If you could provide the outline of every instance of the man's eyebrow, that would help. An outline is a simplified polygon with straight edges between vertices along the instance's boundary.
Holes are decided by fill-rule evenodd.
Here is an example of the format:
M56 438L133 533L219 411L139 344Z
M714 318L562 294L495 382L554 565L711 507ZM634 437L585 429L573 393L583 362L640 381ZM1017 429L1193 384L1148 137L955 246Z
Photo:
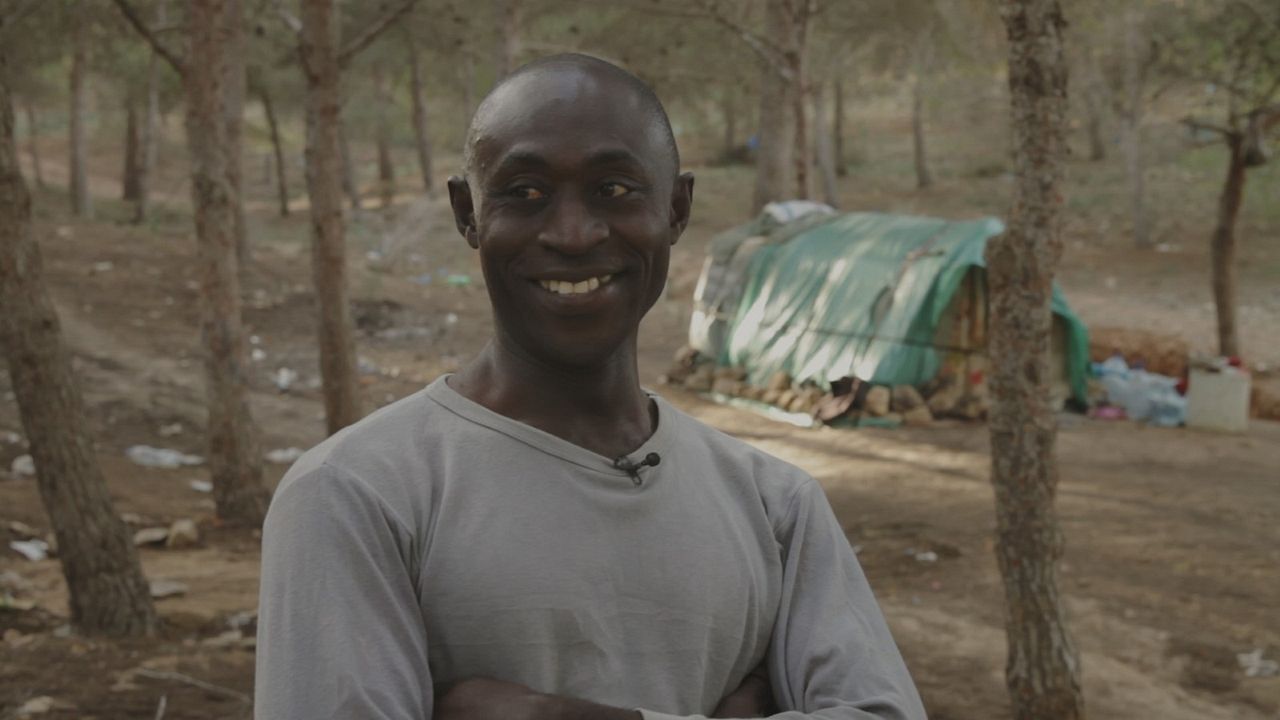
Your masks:
M643 166L642 162L635 154L628 150L623 148L610 148L598 151L591 154L586 158L586 164L591 165L599 165L632 164L638 166Z
M515 150L504 155L494 169L493 174L505 173L517 168L530 168L545 169L550 166L549 161L541 154L531 151Z

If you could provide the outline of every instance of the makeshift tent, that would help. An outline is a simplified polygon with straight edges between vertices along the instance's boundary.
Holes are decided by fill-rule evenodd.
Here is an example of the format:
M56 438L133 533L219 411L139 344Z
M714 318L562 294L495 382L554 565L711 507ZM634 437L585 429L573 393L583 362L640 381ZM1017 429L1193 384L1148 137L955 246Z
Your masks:
M969 383L981 383L985 366L987 313L984 250L987 240L1003 231L1003 223L993 218L963 221L869 213L836 214L812 211L794 219L772 212L714 238L696 292L689 344L721 365L744 367L752 385L761 385L780 370L799 383L811 381L822 384L850 375L883 385L924 385L945 369L963 375ZM1057 399L1087 403L1088 332L1055 285L1053 292L1053 368Z

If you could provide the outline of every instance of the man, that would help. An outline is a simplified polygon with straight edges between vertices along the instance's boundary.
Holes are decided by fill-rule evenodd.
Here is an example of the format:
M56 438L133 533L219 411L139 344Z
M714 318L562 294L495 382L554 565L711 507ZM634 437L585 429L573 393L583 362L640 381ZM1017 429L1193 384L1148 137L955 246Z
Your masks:
M641 388L637 368L637 326L664 289L670 251L689 220L694 178L682 173L667 116L651 90L629 73L597 59L567 54L522 67L494 90L477 111L467 142L466 177L450 179L450 196L459 231L479 253L495 319L494 339L468 366L325 441L297 462L279 486L265 527L257 668L258 718L621 720L759 716L780 707L783 718L924 718L920 701L846 538L816 482L800 470L700 424Z

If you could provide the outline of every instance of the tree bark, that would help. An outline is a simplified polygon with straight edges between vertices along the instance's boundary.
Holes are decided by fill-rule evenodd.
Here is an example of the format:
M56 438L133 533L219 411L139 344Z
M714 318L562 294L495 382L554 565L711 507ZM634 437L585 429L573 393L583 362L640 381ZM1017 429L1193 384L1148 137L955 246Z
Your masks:
M36 112L33 104L27 103L24 108L27 121L27 131L28 149L31 159L33 173L35 177L36 185L39 189L44 189L46 185L44 178L38 140L38 125Z
M264 83L257 83L256 89L266 117L273 149L279 210L280 216L286 218L289 214L289 197L286 162L279 130L278 123L270 93Z
M834 149L830 130L827 124L827 116L825 110L824 84L814 84L814 134L821 182L823 202L833 207L839 207L837 191Z
M928 164L924 123L924 102L923 79L918 75L912 83L912 116L913 154L914 165L918 189L927 188L933 184L933 178Z
M391 153L391 129L389 121L389 114L384 112L378 115L375 131L375 137L379 178L379 193L381 208L386 209L394 203L395 189L395 171ZM376 94L382 106L388 108L393 104L393 99L387 88L385 74L380 64L374 64L373 75Z
M721 110L723 117L723 133L721 156L725 163L732 162L737 152L737 94L734 88L730 86L725 88L721 95Z
M791 182L797 177L793 174L795 143L795 111L796 77L788 59L784 67L773 61L761 59L762 72L755 184L752 203L752 214L758 213L767 203L792 198ZM773 45L786 48L792 45L795 36L794 23L795 19L782 0L770 0L766 7L766 27ZM803 153L800 162L804 162Z
M463 94L463 130L464 138L469 129L472 117L476 109L475 92L475 57L464 49L462 56L460 71Z
M833 114L834 154L837 177L845 177L848 173L845 151L844 129L845 123L844 91L844 81L842 77L837 77L834 83Z
M226 127L227 157L226 171L232 192L234 211L234 225L238 270L242 278L251 260L251 249L248 242L247 221L243 200L243 113L246 85L245 45L243 27L243 0L224 0L227 6L223 17L226 53L223 116Z
M807 199L813 196L813 153L808 136L807 103L809 90L806 72L806 56L812 0L797 0L792 8L792 16L790 44L784 54L792 79L790 94L794 116L793 129L795 134L792 158L794 165L797 198Z
M87 57L83 2L79 2L71 12L72 58L69 77L70 99L69 145L70 149L70 192L73 215L90 219L93 215L93 206L88 182L85 116L85 80Z
M494 0L495 15L498 27L495 52L495 84L509 74L515 69L520 49L521 0Z
M197 244L197 261L201 290L201 319L208 414L209 461L218 516L227 522L258 526L264 517L269 495L262 484L261 452L258 432L250 414L247 364L241 314L237 251L237 222L238 200L229 170L233 150L229 137L228 109L231 60L226 35L234 8L220 0L192 0L188 9L189 50L185 76L187 140L190 158Z
M1058 0L1004 0L1002 13L1009 42L1009 74L1016 183L1007 232L987 243L986 255L990 310L991 407L990 412L992 475L997 510L997 558L1005 591L1008 656L1005 675L1016 720L1078 720L1084 717L1079 657L1068 631L1057 581L1057 562L1064 546L1053 504L1058 478L1055 456L1056 430L1054 410L1050 404L1051 295L1055 267L1061 255L1062 163L1065 154L1066 72L1062 39L1065 22Z
M1216 308L1219 354L1225 356L1240 356L1241 352L1237 329L1236 308L1236 261L1235 225L1242 202L1247 175L1243 137L1233 133L1226 138L1230 155L1227 172L1219 202L1217 219L1211 242L1212 272L1212 284Z
M12 385L37 472L37 489L56 536L64 579L67 583L72 624L85 635L144 636L153 634L157 626L156 614L129 530L115 512L94 452L84 413L82 397L74 377L69 356L61 341L58 317L43 284L41 253L31 230L31 200L19 168L14 133L14 117L5 58L0 47L0 308L0 345L5 351Z
M1126 100L1124 147L1126 170L1129 187L1130 213L1135 245L1141 249L1151 246L1149 221L1145 206L1145 169L1143 159L1142 127L1144 111L1143 105L1144 63L1142 56L1142 31L1140 27L1140 11L1131 7L1125 14L1125 44L1124 77Z
M303 0L301 7L302 20L301 53L307 88L307 182L310 201L313 276L320 310L319 327L320 362L327 427L331 434L361 418L353 333L349 307L345 257L345 231L342 212L340 180L342 167L339 73L335 44L335 9L333 0Z
M338 125L338 137L340 157L341 186L353 210L362 210L362 202L356 177L356 170L351 151L347 133L339 112Z
M149 213L153 171L156 166L160 127L159 86L159 57L153 50L148 61L146 95L146 106L141 139L141 159L138 176L138 196L135 203L133 223L140 224L146 220ZM157 20L162 24L165 20L165 2L160 2L157 6Z
M122 175L122 200L128 202L136 202L140 194L140 183L139 178L141 159L141 141L136 102L134 98L128 97L125 103L125 113L126 117Z
M1106 159L1106 145L1104 135L1104 120L1103 83L1095 51L1090 50L1086 62L1086 84L1083 95L1086 117L1086 129L1089 146L1089 159L1096 162Z
M405 33L410 65L410 99L416 152L423 183L423 188L428 194L434 190L432 160L432 147L430 137L427 111L423 87L418 46L412 31Z

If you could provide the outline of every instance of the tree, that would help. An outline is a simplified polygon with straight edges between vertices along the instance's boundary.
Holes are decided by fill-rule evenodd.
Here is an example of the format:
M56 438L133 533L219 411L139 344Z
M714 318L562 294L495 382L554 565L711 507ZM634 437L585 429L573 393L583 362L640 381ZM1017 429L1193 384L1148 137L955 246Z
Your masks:
M249 91L257 97L263 108L273 149L279 215L286 218L289 214L289 197L287 169L279 126L271 91L266 83L258 73L249 73Z
M71 621L82 633L118 636L150 635L157 629L157 617L128 528L115 513L93 449L85 419L81 394L74 378L69 357L61 341L57 314L43 284L41 253L31 231L31 200L20 172L14 135L14 113L2 38L11 19L0 17L0 308L0 345L5 349L10 377L36 468L39 493L57 539L63 574L69 590Z
M228 126L228 67L233 66L226 41L230 27L240 24L235 14L240 4L209 0L191 0L185 21L189 50L184 59L161 43L127 0L114 0L125 17L182 78L186 96L186 133L190 160L201 304L201 334L204 344L205 391L208 410L207 433L210 468L219 518L234 524L261 525L269 497L262 483L262 460L258 433L250 412L246 347L242 324L237 254L238 236L237 215L241 200L231 176L232 152Z
M71 12L71 30L72 56L69 75L70 117L69 129L70 167L70 191L72 212L77 216L89 218L94 214L88 179L85 116L85 76L87 72L87 17L83 3L78 0L77 5Z
M1058 589L1056 564L1062 553L1063 542L1053 505L1058 478L1055 456L1056 428L1050 397L1051 294L1055 268L1061 254L1062 164L1065 153L1066 70L1062 36L1066 23L1057 0L1003 0L1003 16L1009 41L1008 80L1011 94L1015 190L1006 233L988 242L986 256L990 311L991 404L990 421L992 472L997 514L997 558L1005 591L1008 656L1005 675L1017 720L1077 720L1084 717L1078 654L1069 634Z
M1219 0L1186 8L1178 15L1162 15L1154 31L1159 49L1157 65L1163 73L1203 88L1207 82L1215 91L1203 111L1183 120L1194 133L1216 139L1227 149L1226 170L1211 238L1212 284L1216 310L1219 354L1239 357L1242 351L1238 333L1236 313L1236 225L1243 199L1248 170L1266 163L1271 156L1267 138L1280 124L1280 17L1280 5L1250 0ZM1216 122L1202 119L1209 112L1220 116Z
M307 179L312 231L312 270L320 312L319 327L320 364L327 430L332 434L362 418L354 340L346 275L345 225L342 212L340 183L342 164L340 75L342 68L412 6L416 0L405 0L369 25L340 48L338 44L338 17L334 0L301 0L301 19L280 10L282 17L297 35L299 61L306 81L307 147Z
M422 79L420 54L414 33L410 30L404 33L405 43L407 48L410 73L410 85L409 89L416 154L421 174L424 190L430 194L433 190L433 155Z
M521 0L494 0L495 14L497 21L497 34L495 46L495 83L511 73L517 67L517 60L520 50L520 30L522 23L522 7Z
M394 106L394 98L388 86L385 69L381 62L375 62L372 69L374 89L380 107L385 110L378 115L375 124L375 141L377 153L378 177L378 187L381 207L385 209L393 205L395 194L395 168L392 158L390 112L385 112Z

